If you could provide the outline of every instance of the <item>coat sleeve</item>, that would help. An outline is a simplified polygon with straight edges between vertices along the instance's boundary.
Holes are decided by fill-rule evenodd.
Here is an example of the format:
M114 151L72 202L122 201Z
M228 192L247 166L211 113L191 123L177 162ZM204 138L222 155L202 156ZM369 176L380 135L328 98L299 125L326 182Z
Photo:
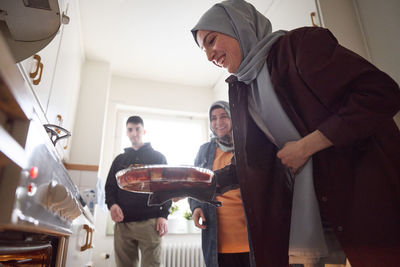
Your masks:
M167 162L166 158L162 153L161 156L161 163L159 164L167 164Z
M166 202L160 207L159 213L159 217L163 217L167 219L170 211L169 210L172 204L172 201L170 200ZM159 164L167 164L167 161L165 156L161 153L160 154L160 160Z
M206 160L205 159L204 146L201 146L195 158L194 162L194 166L198 167L201 166L202 161ZM192 214L194 210L199 207L201 208L202 204L202 203L196 200L189 197L188 200L190 208L192 212Z
M228 191L235 189L239 187L239 184L236 173L236 167L234 164L235 161L233 157L231 164L228 165L221 169L214 171L215 178L216 182L216 194L223 194Z
M108 174L105 186L105 201L109 209L113 204L117 203L117 199L118 185L115 176L118 166L118 156L113 162Z
M160 209L159 213L159 217L163 217L167 219L170 211L169 210L172 204L172 202L170 199L169 201L165 202Z
M318 100L331 112L331 116L326 119L318 128L335 146L347 146L361 142L374 134L380 126L391 120L400 108L400 91L398 85L386 74L360 56L338 44L336 39L328 29L316 28L309 28L299 40L295 47L296 55L296 64L299 74Z

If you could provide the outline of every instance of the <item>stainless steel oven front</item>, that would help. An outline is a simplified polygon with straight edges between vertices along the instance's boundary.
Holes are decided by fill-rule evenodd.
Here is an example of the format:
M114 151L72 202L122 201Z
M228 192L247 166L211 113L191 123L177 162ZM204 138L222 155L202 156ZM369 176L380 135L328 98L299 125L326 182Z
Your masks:
M68 240L72 235L77 223L83 221L91 229L86 231L88 241L92 234L93 225L88 209L80 196L78 189L71 180L62 162L55 149L52 141L42 124L41 114L36 113L32 92L28 90L9 53L0 34L0 96L0 261L0 266L50 266L65 266L67 259ZM40 265L29 265L29 262L33 264L35 262ZM86 244L86 248L90 245Z
M24 150L19 150L18 161L9 160L8 164L2 167L0 182L0 201L1 205L0 220L0 262L5 266L23 266L30 261L35 262L40 258L47 264L37 266L65 266L68 239L72 234L74 220L87 212L84 208L85 203L81 199L78 190L69 177L52 144L42 125L36 119L32 118L29 123ZM19 265L12 265L13 261L22 263ZM15 246L10 244L10 240L15 241ZM48 252L48 259L42 256ZM10 265L5 265L8 261Z

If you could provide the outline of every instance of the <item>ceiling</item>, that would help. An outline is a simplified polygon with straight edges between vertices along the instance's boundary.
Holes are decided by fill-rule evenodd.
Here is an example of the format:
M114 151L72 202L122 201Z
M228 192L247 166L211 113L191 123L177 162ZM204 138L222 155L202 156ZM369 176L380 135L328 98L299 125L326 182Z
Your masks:
M111 66L113 74L127 76L139 79L152 80L198 87L213 87L224 72L208 62L204 54L196 45L190 31L204 12L219 1L210 0L95 0L79 1L81 14L82 32L85 53L87 59L109 62ZM263 14L274 0L249 0Z

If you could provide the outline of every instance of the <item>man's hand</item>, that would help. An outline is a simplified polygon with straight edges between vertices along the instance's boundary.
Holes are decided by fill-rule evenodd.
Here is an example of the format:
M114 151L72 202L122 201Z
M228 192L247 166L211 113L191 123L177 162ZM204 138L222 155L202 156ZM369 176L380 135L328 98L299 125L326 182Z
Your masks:
M110 214L113 221L118 223L123 221L124 217L122 210L119 206L118 204L113 204L110 208Z
M201 208L196 208L193 212L192 216L195 226L201 229L206 229L206 221L205 217ZM202 223L204 224L200 224L200 218L202 219Z
M157 224L156 229L159 234L160 237L163 236L168 233L168 224L167 219L164 218L164 217L161 217L157 218Z

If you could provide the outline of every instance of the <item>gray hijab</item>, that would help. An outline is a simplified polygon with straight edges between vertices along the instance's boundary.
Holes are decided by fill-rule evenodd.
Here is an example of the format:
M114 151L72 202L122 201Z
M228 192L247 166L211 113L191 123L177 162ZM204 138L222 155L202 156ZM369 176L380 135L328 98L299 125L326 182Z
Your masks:
M236 75L238 80L249 84L255 79L265 63L270 49L278 38L285 34L285 31L279 31L272 33L272 27L270 22L265 16L260 13L250 4L242 0L232 0L219 3L215 5L203 14L196 26L192 29L192 33L197 44L196 35L198 30L207 30L219 32L235 38L239 41L243 59Z
M229 0L215 5L204 14L196 26L191 30L196 41L196 34L198 30L208 30L223 33L238 40L242 54L242 61L235 75L238 80L250 85L248 96L248 106L250 115L263 132L278 148L282 148L286 142L301 139L300 135L282 108L272 85L266 62L271 46L286 32L280 31L272 33L271 24L267 18L260 13L250 4L242 0ZM310 159L294 179L293 200L289 249L290 263L309 263L327 255L327 249L325 241L313 184L312 161Z
M212 128L210 122L210 129L212 133L211 139L216 141L217 146L223 151L226 152L233 151L234 147L233 146L232 135L227 135L223 137L218 137ZM209 119L211 123L211 111L217 108L221 108L224 109L227 113L230 119L231 119L230 109L229 107L229 103L225 101L216 101L210 106L209 113Z

